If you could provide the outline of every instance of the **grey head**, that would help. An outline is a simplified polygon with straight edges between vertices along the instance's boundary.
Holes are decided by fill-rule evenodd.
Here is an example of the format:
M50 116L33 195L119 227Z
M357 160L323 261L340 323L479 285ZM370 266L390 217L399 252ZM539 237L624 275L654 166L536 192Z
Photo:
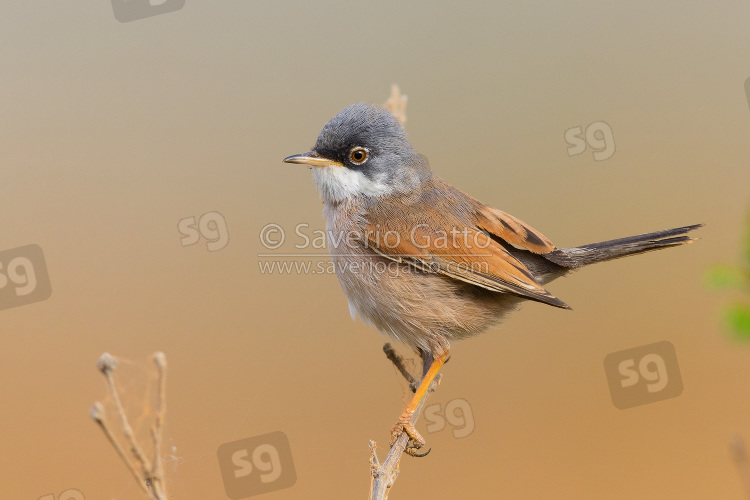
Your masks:
M322 128L313 151L284 158L285 162L313 165L313 178L324 201L336 203L353 198L375 198L400 193L407 193L420 187L431 175L426 160L416 152L408 141L405 130L393 115L385 108L365 103L356 103L343 109Z

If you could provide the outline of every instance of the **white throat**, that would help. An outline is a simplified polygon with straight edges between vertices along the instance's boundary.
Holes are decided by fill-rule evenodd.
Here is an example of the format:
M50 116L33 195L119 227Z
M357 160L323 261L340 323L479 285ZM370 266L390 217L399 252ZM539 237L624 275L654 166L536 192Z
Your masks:
M352 197L369 196L375 197L388 194L392 189L383 182L376 180L372 180L367 177L361 172L338 166L331 166L329 167L313 167L313 178L322 198L324 201L339 202Z

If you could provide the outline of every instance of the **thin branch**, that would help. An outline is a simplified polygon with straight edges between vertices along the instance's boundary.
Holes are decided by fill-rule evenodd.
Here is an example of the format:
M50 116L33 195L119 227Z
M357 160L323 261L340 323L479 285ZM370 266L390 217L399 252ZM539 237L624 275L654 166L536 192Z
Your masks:
M401 94L400 90L397 84L393 84L391 87L391 95L384 104L384 107L390 111L397 119L404 128L406 121L406 114L407 96Z
M142 469L147 470L151 469L150 463L145 454L137 442L134 433L126 415L114 382L113 372L117 365L117 360L106 352L100 359L97 366L105 376L110 394L115 404L117 416L119 416L121 425L132 454Z
M166 408L166 370L167 366L165 354L161 352L157 352L152 356L157 369L158 381L158 387L157 402L154 425L151 430L153 445L153 465L151 477L153 478L153 485L158 494L163 498L167 497L164 479L163 460L160 459L163 436L163 430Z
M381 464L377 456L375 442L370 441L371 455L370 462L372 479L371 486L370 500L386 500L390 489L393 485L399 473L399 466L400 460L408 445L409 437L404 431L392 446L385 459ZM383 349L389 359L399 370L411 386L413 380L417 380L403 367L403 360L398 354L392 355L388 353L393 350L390 344L386 344ZM426 395L420 402L411 419L411 424L416 424L429 394L434 391L441 377L439 374L432 383Z
M389 342L383 345L383 350L387 357L394 365L409 384L412 392L416 392L420 382L420 380L412 376L405 367L403 359L395 350Z
M150 500L167 500L161 451L166 403L166 359L163 353L159 352L153 355L158 375L158 389L155 422L151 429L151 437L153 441L153 460L149 460L138 443L123 407L114 379L114 371L118 364L117 359L105 352L97 362L97 367L105 377L110 395L113 400L125 440L130 450L130 455L115 437L102 404L97 402L91 409L90 413L93 420L97 423L128 469L136 480L144 494L148 496Z
M102 404L97 402L90 410L90 414L93 420L97 423L104 433L110 443L115 449L125 464L127 469L129 470L144 493L150 497L148 498L153 498L152 493L147 486L143 478L139 473L135 465L127 454L123 448L115 438L106 420L106 413Z
M745 493L746 498L750 499L750 461L748 457L748 452L743 439L740 435L734 435L730 441L730 448L732 452L733 459L738 469Z

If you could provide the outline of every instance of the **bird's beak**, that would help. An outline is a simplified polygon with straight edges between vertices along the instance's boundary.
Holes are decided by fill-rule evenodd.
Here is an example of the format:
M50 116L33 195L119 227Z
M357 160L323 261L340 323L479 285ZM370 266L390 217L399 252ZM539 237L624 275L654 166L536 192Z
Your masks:
M322 157L314 150L309 152L290 156L284 159L282 162L300 164L305 164L317 167L323 167L334 166L343 167L342 163Z

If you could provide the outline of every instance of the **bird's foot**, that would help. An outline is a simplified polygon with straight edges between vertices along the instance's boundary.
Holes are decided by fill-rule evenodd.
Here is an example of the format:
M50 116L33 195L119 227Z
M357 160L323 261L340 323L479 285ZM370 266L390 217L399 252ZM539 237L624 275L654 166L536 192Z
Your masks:
M406 411L401 416L396 424L392 427L390 445L393 446L401 435L404 433L408 434L409 439L403 452L415 457L422 457L427 455L430 450L424 453L417 452L425 445L425 440L419 433L411 422L412 415L411 412Z

